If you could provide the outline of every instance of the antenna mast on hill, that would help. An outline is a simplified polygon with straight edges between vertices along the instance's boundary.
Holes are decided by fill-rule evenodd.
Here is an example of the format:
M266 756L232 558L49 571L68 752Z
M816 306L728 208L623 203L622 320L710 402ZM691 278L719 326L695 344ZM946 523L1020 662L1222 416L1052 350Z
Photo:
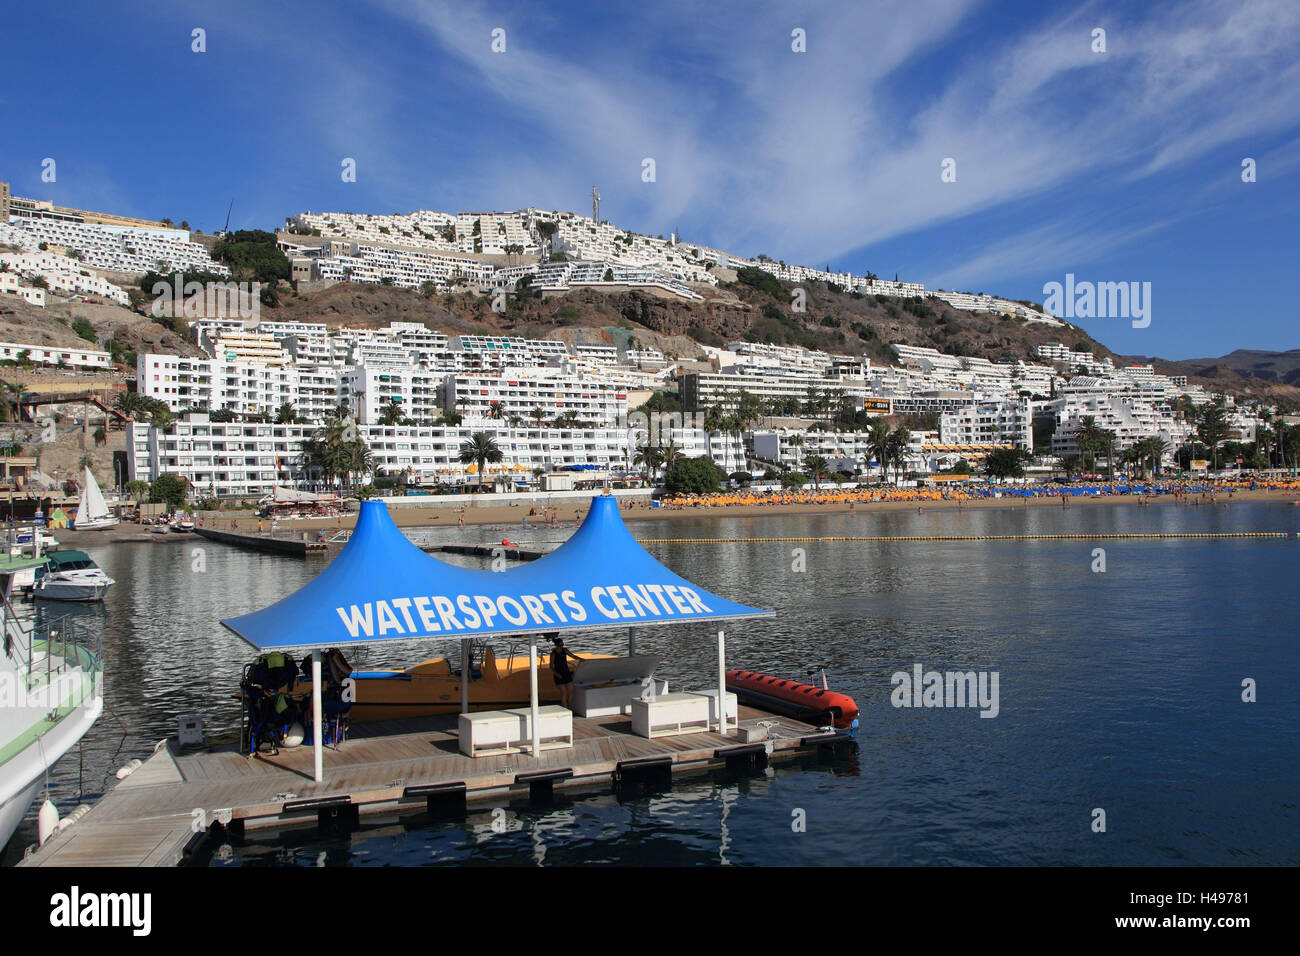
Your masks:
M599 209L600 195L595 184L592 187L592 203L593 219L598 225L600 222Z

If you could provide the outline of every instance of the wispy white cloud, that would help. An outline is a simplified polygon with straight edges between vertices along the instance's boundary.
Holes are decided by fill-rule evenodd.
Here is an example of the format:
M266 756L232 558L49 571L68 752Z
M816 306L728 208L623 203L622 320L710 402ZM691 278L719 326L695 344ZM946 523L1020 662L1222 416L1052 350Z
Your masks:
M668 5L645 15L658 28L678 27L653 45L631 36L612 53L594 37L585 56L533 43L527 21L516 23L491 9L430 1L386 7L425 30L436 55L451 55L489 94L504 117L524 118L561 147L541 164L526 143L503 142L481 165L484 195L555 196L557 174L569 196L577 180L599 180L637 214L629 226L685 220L708 225L704 240L748 252L773 251L792 261L816 261L1076 183L1151 177L1234 142L1300 124L1300 100L1283 92L1297 88L1300 4L1216 0L1147 9L1146 16L1116 20L1105 6L1084 6L1072 15L1027 25L1009 37L967 45L964 30L981 9L967 0L937 0L883 8L825 8L792 12L766 9L745 17L728 10ZM1067 260L1075 243L1120 242L1130 232L1112 227L1078 237L1067 230L1035 229L1035 244L1010 237L997 248L1035 250L1035 259ZM976 267L1007 268L1019 258L990 252L944 272L950 281ZM637 179L642 155L656 158L659 182L642 188ZM507 27L508 53L491 53L488 33L498 24ZM790 52L791 27L806 29L808 53ZM1107 53L1091 51L1091 29L1107 28ZM957 183L940 182L940 161L957 160ZM669 69L655 69L666 44L675 56Z

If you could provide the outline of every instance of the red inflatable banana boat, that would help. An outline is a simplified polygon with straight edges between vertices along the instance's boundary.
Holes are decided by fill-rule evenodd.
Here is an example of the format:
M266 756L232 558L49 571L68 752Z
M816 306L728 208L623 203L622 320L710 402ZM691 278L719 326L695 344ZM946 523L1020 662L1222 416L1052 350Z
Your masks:
M777 713L804 720L811 718L824 722L829 721L838 729L848 729L856 726L859 710L853 699L847 695L811 685L746 670L731 670L726 673L726 687L736 693L740 701Z

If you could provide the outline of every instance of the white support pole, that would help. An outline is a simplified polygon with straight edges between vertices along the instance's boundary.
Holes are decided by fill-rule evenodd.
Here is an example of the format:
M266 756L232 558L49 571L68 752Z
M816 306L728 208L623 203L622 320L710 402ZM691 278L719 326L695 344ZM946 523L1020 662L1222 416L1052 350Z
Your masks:
M470 652L470 638L461 639L461 714L469 713Z
M718 733L725 736L726 732L726 695L725 672L725 642L724 631L720 629L718 633L718 689L719 693L718 702Z
M314 776L315 782L323 782L323 724L322 657L320 648L312 650L312 681Z
M532 754L535 758L540 756L540 726L538 680L538 661L536 639L534 635L530 640L530 710Z

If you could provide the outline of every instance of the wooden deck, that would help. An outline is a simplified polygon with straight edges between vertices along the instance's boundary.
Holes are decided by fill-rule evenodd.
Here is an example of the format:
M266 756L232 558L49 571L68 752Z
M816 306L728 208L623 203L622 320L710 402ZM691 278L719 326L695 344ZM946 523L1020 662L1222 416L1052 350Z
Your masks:
M174 866L203 841L211 824L243 829L314 824L330 815L392 812L480 800L525 798L567 787L608 787L651 771L665 776L726 766L733 761L758 763L846 743L845 736L741 705L738 716L741 728L768 727L768 741L741 744L733 723L728 737L712 732L646 739L632 734L629 717L573 718L574 747L543 752L538 759L526 754L469 758L459 753L455 716L356 724L340 748L324 750L324 781L314 783L312 748L282 749L278 756L246 757L230 747L181 754L173 740L164 741L142 766L111 789L85 817L53 837L19 866Z

